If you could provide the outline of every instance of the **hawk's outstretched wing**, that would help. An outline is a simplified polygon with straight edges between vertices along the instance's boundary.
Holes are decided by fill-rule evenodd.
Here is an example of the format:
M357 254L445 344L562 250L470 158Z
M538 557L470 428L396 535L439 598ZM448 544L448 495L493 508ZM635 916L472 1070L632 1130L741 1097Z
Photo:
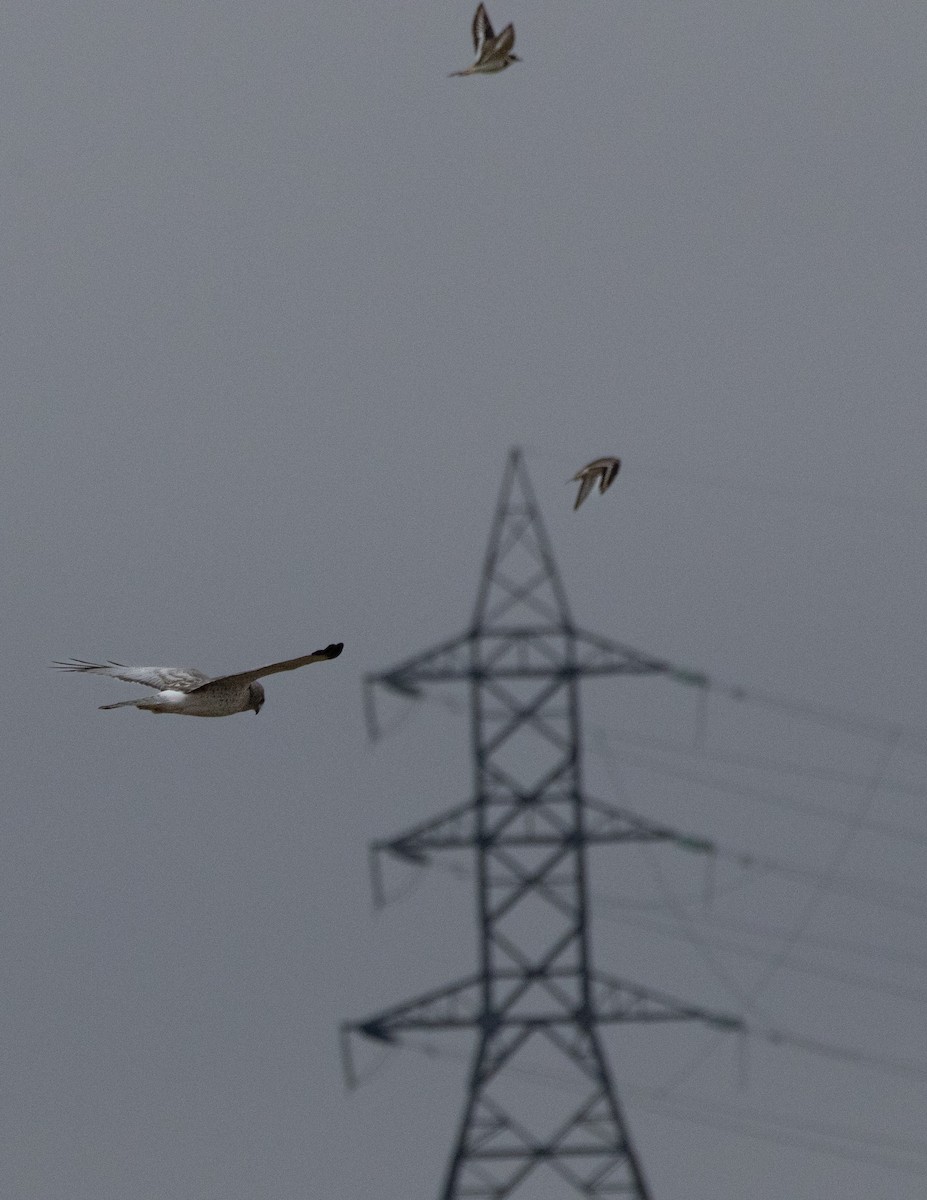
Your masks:
M230 684L243 686L269 675L293 670L315 662L331 660L339 656L343 649L343 643L333 643L325 648L304 656L264 666L250 671L218 677L203 682L200 686L204 688L211 684L226 685Z
M119 663L97 664L73 659L68 662L57 662L52 665L59 669L78 672L93 673L149 687L159 691L168 690L175 690L188 693L210 681L210 677L202 672L192 668L152 667L129 667Z

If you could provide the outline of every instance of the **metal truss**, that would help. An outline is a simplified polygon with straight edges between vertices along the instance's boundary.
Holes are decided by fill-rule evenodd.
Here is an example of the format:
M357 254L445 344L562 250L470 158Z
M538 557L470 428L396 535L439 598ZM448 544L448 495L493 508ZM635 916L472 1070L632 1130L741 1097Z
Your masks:
M579 681L585 677L663 675L700 684L699 675L575 626L528 476L518 449L508 457L471 625L467 632L365 680L365 709L371 736L377 735L376 689L416 698L434 684L464 683L468 686L474 781L473 799L371 848L376 894L382 853L420 864L441 851L470 852L475 862L479 963L475 974L359 1021L345 1023L342 1033L349 1073L351 1035L395 1043L405 1034L473 1028L477 1035L463 1114L440 1200L503 1200L507 1197L623 1196L646 1200L651 1196L612 1081L597 1029L604 1024L697 1020L724 1029L741 1029L741 1022L604 974L592 966L590 946L587 848L608 843L670 841L690 850L709 852L711 845L584 794L582 775ZM560 1065L573 1083L571 1092L550 1088L541 1109L520 1099L511 1081L526 1073L538 1046Z

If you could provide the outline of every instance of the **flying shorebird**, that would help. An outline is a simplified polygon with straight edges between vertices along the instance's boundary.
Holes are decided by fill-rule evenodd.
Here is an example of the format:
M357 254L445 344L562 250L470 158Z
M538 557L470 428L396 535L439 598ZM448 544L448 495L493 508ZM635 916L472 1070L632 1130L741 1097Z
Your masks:
M479 3L472 23L472 33L476 58L473 64L463 70L452 72L450 76L462 76L480 73L497 73L513 63L521 61L519 57L511 52L515 42L515 31L511 23L496 36L484 5Z
M343 643L335 643L311 654L236 674L210 677L193 668L129 667L119 663L97 664L74 659L69 662L58 662L53 665L62 670L99 674L153 688L157 694L100 706L104 710L132 706L145 711L204 717L220 717L250 710L258 714L265 700L264 689L258 680L268 675L296 669L315 662L334 659L342 653Z
M574 511L582 504L594 487L598 478L600 493L604 494L619 472L620 466L620 459L615 457L604 457L592 461L579 471L570 482L580 481L580 486L577 498L574 505Z

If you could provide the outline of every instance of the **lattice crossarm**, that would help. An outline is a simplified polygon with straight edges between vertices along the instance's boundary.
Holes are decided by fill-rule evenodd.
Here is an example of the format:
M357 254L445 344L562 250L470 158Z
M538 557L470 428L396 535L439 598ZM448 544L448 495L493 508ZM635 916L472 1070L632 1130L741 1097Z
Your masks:
M665 993L620 980L595 970L590 975L592 1001L594 1010L590 1019L600 1023L641 1021L650 1022L696 1020L720 1030L734 1032L744 1032L747 1026L741 1017L686 1004Z

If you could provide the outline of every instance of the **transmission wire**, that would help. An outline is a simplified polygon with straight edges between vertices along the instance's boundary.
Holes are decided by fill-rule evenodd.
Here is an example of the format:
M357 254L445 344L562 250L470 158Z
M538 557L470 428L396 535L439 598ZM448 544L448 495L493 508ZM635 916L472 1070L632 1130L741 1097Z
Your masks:
M856 829L852 827L847 829L826 866L817 889L808 899L798 919L787 933L759 980L752 986L744 1014L749 1013L777 971L782 966L810 923L824 897L829 877L847 854L856 834ZM862 818L874 802L882 778L897 747L898 731L883 744L883 749L858 808L858 816ZM664 1082L659 1091L663 1095L683 1082L716 1050L720 1036L715 1034L702 1050L692 1057L689 1063Z

